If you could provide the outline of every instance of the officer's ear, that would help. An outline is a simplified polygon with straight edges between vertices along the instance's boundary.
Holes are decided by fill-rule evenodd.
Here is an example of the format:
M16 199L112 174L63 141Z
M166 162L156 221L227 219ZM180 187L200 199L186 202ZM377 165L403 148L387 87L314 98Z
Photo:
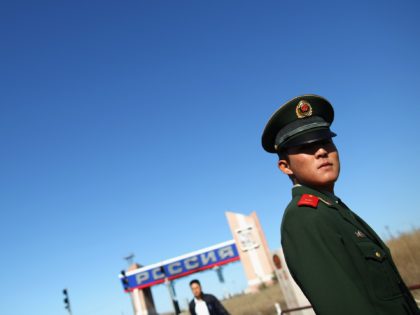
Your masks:
M278 167L280 170L282 172L290 177L293 175L293 171L290 168L289 156L288 151L286 148L284 148L277 152L279 158L278 163Z
M278 162L278 167L280 170L280 171L289 176L293 175L293 172L290 167L289 161L286 159L280 159Z

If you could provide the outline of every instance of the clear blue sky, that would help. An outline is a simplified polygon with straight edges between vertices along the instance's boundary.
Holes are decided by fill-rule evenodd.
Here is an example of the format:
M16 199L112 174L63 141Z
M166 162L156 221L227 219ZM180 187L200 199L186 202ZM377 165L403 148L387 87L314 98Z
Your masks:
M271 249L280 247L279 226L283 210L290 198L290 181L276 169L276 156L265 153L260 146L261 132L268 118L283 102L301 93L315 93L325 96L335 105L336 117L333 127L342 162L342 172L335 192L382 235L386 236L385 225L395 233L420 225L418 194L420 170L419 153L420 28L418 19L419 1L237 1L79 1L17 1L1 1L0 8L1 67L0 76L0 144L0 225L0 315L65 315L61 291L65 286L69 289L75 315L127 315L132 313L128 296L122 292L117 276L126 265L122 257L133 251L139 264L147 265L231 239L224 211L248 212L257 211ZM228 289L233 292L244 288L245 280L240 264L235 263L225 269ZM207 290L221 296L222 290L213 271L198 275ZM171 310L165 287L159 285L154 291L158 311ZM187 285L191 277L175 283L182 304L190 297Z

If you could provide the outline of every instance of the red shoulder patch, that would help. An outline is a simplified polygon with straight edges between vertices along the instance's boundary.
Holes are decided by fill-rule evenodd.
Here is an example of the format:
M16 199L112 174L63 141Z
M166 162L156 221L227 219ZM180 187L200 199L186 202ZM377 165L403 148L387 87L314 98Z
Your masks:
M313 195L309 194L303 194L297 204L299 206L309 206L315 208L317 208L319 202L319 198Z

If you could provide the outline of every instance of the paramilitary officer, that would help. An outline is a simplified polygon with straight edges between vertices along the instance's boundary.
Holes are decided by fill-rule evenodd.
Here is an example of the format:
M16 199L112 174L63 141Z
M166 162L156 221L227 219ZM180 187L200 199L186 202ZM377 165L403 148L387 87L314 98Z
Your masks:
M420 314L415 301L403 281L392 259L389 249L367 223L345 205L334 193L334 185L339 175L340 165L338 152L331 138L336 135L329 129L334 117L333 108L327 100L317 95L303 95L290 100L276 111L266 125L262 138L262 145L265 150L279 155L278 168L293 181L292 200L285 211L281 226L281 239L286 260L292 275L311 303L316 313L320 315L395 315Z

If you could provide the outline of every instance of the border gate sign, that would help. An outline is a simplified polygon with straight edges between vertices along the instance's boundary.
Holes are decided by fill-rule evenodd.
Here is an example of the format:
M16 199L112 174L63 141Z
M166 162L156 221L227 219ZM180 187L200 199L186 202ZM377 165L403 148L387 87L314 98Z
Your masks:
M240 259L238 251L234 240L225 242L178 257L158 263L140 268L126 273L126 284L123 283L124 277L120 275L120 278L125 289L129 292L135 289L141 289L162 283L166 280L171 280L189 275L190 274L226 264L236 261Z

